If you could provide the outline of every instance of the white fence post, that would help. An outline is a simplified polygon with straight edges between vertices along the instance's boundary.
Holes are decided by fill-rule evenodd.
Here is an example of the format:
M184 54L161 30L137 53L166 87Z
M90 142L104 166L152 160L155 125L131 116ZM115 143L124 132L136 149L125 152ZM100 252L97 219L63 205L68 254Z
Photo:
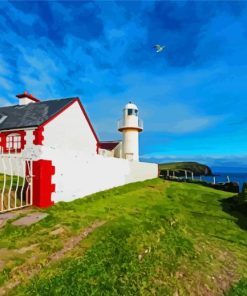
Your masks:
M11 151L4 153L3 149L1 149L0 158L0 175L3 182L0 187L1 192L0 197L1 198L0 205L0 213L24 207L32 205L33 198L32 193L32 159L30 158L24 157L22 153L18 153L16 148L13 152ZM20 180L22 177L22 183Z

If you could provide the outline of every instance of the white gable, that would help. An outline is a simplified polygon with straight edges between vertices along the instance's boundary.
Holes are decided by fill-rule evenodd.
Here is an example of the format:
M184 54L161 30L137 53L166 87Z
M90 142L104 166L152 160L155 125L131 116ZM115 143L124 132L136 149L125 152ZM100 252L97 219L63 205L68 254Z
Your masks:
M46 125L44 126L44 130L43 134L44 138L43 145L50 148L55 148L77 150L83 151L92 154L96 154L97 145L97 141L90 127L88 122L83 113L78 102L77 101L69 107Z

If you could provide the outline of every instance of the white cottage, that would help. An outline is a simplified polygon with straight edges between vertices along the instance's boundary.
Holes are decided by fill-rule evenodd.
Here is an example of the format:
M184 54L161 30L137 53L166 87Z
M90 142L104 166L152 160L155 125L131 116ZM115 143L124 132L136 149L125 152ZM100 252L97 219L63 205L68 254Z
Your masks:
M0 170L5 174L26 176L30 183L29 198L34 205L42 207L47 207L58 201L67 201L99 191L133 182L157 177L158 169L156 164L139 163L138 158L138 137L134 131L139 131L138 121L128 109L124 108L125 120L119 129L124 134L123 141L100 141L86 112L79 99L75 97L63 99L43 101L42 102L29 93L25 92L17 96L19 100L19 105L0 107L0 143L2 159L7 155L9 160L13 159L13 165L7 166L3 160ZM15 162L19 155L25 160L25 166L30 169L19 173ZM130 144L134 140L134 157L130 158ZM130 123L136 125L131 128Z
M25 93L17 96L19 99L19 105L9 106L0 108L0 128L1 146L4 152L20 152L28 148L32 148L36 145L41 145L45 147L49 147L58 148L62 146L71 149L81 149L87 151L93 152L97 154L98 145L99 141L96 134L80 101L78 98L73 98L45 101L41 102L29 94ZM85 142L85 136L87 140Z

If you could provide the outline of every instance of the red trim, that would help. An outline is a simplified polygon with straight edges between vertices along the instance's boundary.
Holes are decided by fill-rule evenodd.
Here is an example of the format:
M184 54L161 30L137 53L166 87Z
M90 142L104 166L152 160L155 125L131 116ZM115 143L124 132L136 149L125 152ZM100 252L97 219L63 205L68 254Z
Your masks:
M99 142L99 140L95 131L87 114L79 98L76 98L76 100L78 103L86 119L93 134L97 142L98 144Z
M33 133L34 138L33 143L35 145L43 145L44 136L43 135L44 127L42 126L40 126L34 130Z
M120 142L121 141L107 141L103 142L103 141L99 143L99 148L111 151L112 150L118 146Z
M41 160L33 161L33 205L38 207L45 208L49 207L54 204L54 203L51 198L52 194L55 190L55 184L52 184L52 177L55 173L55 168L52 164L52 160L47 160L39 159Z
M58 112L52 116L46 121L40 125L40 127L44 127L46 125L61 114L62 113L73 104L75 103L75 100L73 100L73 101L69 103L69 104L64 107Z
M40 102L40 100L36 98L31 94L29 94L29 93L25 91L23 94L19 94L15 96L20 99L25 98L27 98L34 101L35 102Z
M3 147L3 152L6 153L20 153L24 148L26 144L25 135L26 137L26 131L24 130L11 130L13 131L4 132L0 132L0 137L1 139L0 146ZM6 146L6 139L9 134L16 134L20 135L21 139L21 148L16 149L12 148L13 149L8 149Z
M54 115L51 117L41 125L40 126L40 127L44 127L46 125L62 113L66 110L72 105L77 102L78 103L91 130L95 138L97 143L96 144L96 151L98 155L99 140L95 131L87 114L84 108L81 103L79 98L75 98L74 100L67 105Z

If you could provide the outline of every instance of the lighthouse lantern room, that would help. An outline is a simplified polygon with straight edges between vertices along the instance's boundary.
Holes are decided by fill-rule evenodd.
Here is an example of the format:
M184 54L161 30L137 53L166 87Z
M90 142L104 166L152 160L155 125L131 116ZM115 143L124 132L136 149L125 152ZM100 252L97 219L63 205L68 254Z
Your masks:
M123 139L123 149L122 153L123 153L122 157L126 159L132 160L139 161L139 134L143 129L143 124L142 120L139 119L138 114L138 109L136 105L131 102L129 102L125 107L123 110L123 118L118 123L118 129L121 133L122 131Z

